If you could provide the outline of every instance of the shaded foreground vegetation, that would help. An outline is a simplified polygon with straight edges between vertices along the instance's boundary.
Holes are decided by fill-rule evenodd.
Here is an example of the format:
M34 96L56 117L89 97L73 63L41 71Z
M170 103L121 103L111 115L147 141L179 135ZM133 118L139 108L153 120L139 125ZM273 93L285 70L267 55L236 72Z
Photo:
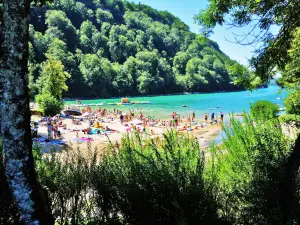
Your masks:
M217 224L299 224L300 207L299 202L299 178L298 171L293 171L296 181L286 183L285 176L288 161L292 150L295 146L295 140L291 137L285 135L277 119L266 121L256 120L246 115L244 123L233 120L231 128L224 128L225 136L223 144L219 146L211 145L209 153L205 156L203 150L196 139L186 134L180 134L170 131L162 139L144 140L138 135L123 138L121 146L110 146L102 155L98 155L97 151L90 148L84 157L78 149L57 154L43 156L39 153L39 149L35 147L36 168L40 182L49 197L53 214L57 220L58 224ZM6 224L17 224L18 218L5 183L1 182L0 198L7 203L5 208L1 203L0 212L0 218L5 220ZM0 170L2 182L4 175ZM293 190L289 194L284 190Z

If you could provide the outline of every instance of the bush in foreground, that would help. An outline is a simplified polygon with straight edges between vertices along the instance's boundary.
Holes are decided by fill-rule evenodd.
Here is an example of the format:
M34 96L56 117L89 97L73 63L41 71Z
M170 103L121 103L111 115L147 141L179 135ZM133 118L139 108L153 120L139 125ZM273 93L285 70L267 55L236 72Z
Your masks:
M93 182L93 187L97 192L97 207L103 209L104 215L107 220L111 218L118 218L119 214L121 219L126 224L162 224L166 225L183 224L219 224L220 220L217 214L217 206L210 188L211 183L205 182L203 175L205 165L204 156L201 152L197 140L188 136L180 136L174 132L168 132L163 139L158 141L150 140L145 143L142 142L139 136L123 139L121 149L116 149L108 156L104 160L95 171Z
M217 205L211 187L213 183L205 182L203 174L205 166L204 156L199 149L198 141L186 135L180 137L177 133L171 132L166 134L163 139L142 141L140 136L124 137L121 147L117 148L110 147L103 159L97 161L98 156L91 151L87 155L92 157L87 159L75 150L58 155L54 154L43 158L40 154L35 154L39 178L42 185L47 189L53 212L59 224L63 224L67 221L72 221L76 224L85 221L96 224L162 224L166 225L183 224L222 224L217 212Z
M39 154L39 148L35 148L36 168L40 183L47 191L53 214L59 224L63 225L68 224L137 224L181 224L185 225L204 224L299 224L300 203L299 205L300 181L298 174L296 187L290 192L284 192L283 186L294 182L284 182L286 163L291 155L291 150L294 146L293 140L283 134L280 124L277 119L264 121L256 120L246 114L243 123L232 119L232 128L225 128L225 137L221 146L211 146L211 155L205 164L204 156L201 152L197 140L187 135L183 135L173 132L167 133L164 138L141 141L141 136L124 137L121 147L111 147L101 157L89 148L83 152L76 149L44 155ZM293 196L287 208L283 207L281 200ZM8 187L4 185L6 191L0 193L0 198L5 200ZM18 214L7 212L6 219ZM0 212L8 207L0 208ZM285 217L287 211L289 215Z
M295 90L287 96L284 102L286 109L287 113L291 114L295 114L300 115L300 90Z
M254 118L259 119L266 120L271 119L276 117L279 111L279 110L278 106L273 103L269 101L264 100L260 100L251 105L251 114Z
M284 178L286 164L291 154L292 149L294 145L294 141L284 135L278 120L255 120L246 114L243 122L237 121L233 119L231 128L225 128L225 137L221 147L211 147L212 156L210 160L209 166L206 171L208 174L209 179L215 178L214 193L218 193L218 201L220 208L221 215L233 224L299 224L299 215L300 211L299 196L299 184L293 193L284 193L283 188L287 183L283 182ZM289 202L290 209L282 208L282 199L286 198L287 194L292 194L293 200ZM290 216L286 217L285 210L288 210Z

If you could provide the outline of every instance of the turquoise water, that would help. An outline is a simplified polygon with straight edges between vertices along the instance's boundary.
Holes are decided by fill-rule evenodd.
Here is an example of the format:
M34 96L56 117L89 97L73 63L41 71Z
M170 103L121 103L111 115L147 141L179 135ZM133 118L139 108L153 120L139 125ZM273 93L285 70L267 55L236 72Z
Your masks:
M272 83L268 88L256 90L252 92L248 91L201 94L173 95L164 96L144 97L134 97L129 99L132 101L151 101L153 104L143 105L126 105L122 106L114 105L107 105L107 103L116 102L120 102L120 99L107 99L87 100L83 100L82 104L98 103L103 102L104 106L101 107L111 110L115 108L123 111L134 110L142 111L145 115L153 116L163 119L171 117L172 112L176 112L185 117L186 115L195 111L197 119L203 118L204 113L210 113L215 112L216 115L221 111L226 115L231 112L238 113L242 113L244 110L249 111L250 107L250 103L253 103L258 100L268 100L276 104L279 104L279 107L283 107L283 100L286 96L286 92L279 92L280 88L276 85ZM66 105L76 104L76 101L65 101ZM186 104L186 108L181 106ZM208 108L213 108L213 110L208 110ZM282 100L278 100L279 96ZM215 108L220 107L222 108Z

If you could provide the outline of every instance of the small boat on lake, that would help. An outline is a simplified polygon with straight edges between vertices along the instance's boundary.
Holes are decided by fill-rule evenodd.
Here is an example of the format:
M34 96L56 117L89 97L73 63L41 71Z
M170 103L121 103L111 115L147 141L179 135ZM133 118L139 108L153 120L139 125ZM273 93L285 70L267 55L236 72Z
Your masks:
M187 107L187 105L182 105L182 107Z
M214 110L214 108L207 108L207 110Z
M281 100L281 97L279 97L275 99L280 100Z

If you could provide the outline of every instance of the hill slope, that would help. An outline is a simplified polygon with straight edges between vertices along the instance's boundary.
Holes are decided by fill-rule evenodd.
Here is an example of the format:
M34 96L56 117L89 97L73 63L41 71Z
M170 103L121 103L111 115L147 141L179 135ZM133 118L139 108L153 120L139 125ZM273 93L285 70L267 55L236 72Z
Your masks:
M41 81L40 76L42 63L50 57L60 60L71 77L68 81L69 90L64 96L69 97L103 97L127 95L156 94L163 94L183 92L207 92L239 89L232 85L228 67L235 63L219 49L217 43L199 36L189 31L189 27L167 11L157 11L146 5L136 4L118 0L55 0L54 2L41 8L32 8L30 15L30 85L33 96L35 94Z

